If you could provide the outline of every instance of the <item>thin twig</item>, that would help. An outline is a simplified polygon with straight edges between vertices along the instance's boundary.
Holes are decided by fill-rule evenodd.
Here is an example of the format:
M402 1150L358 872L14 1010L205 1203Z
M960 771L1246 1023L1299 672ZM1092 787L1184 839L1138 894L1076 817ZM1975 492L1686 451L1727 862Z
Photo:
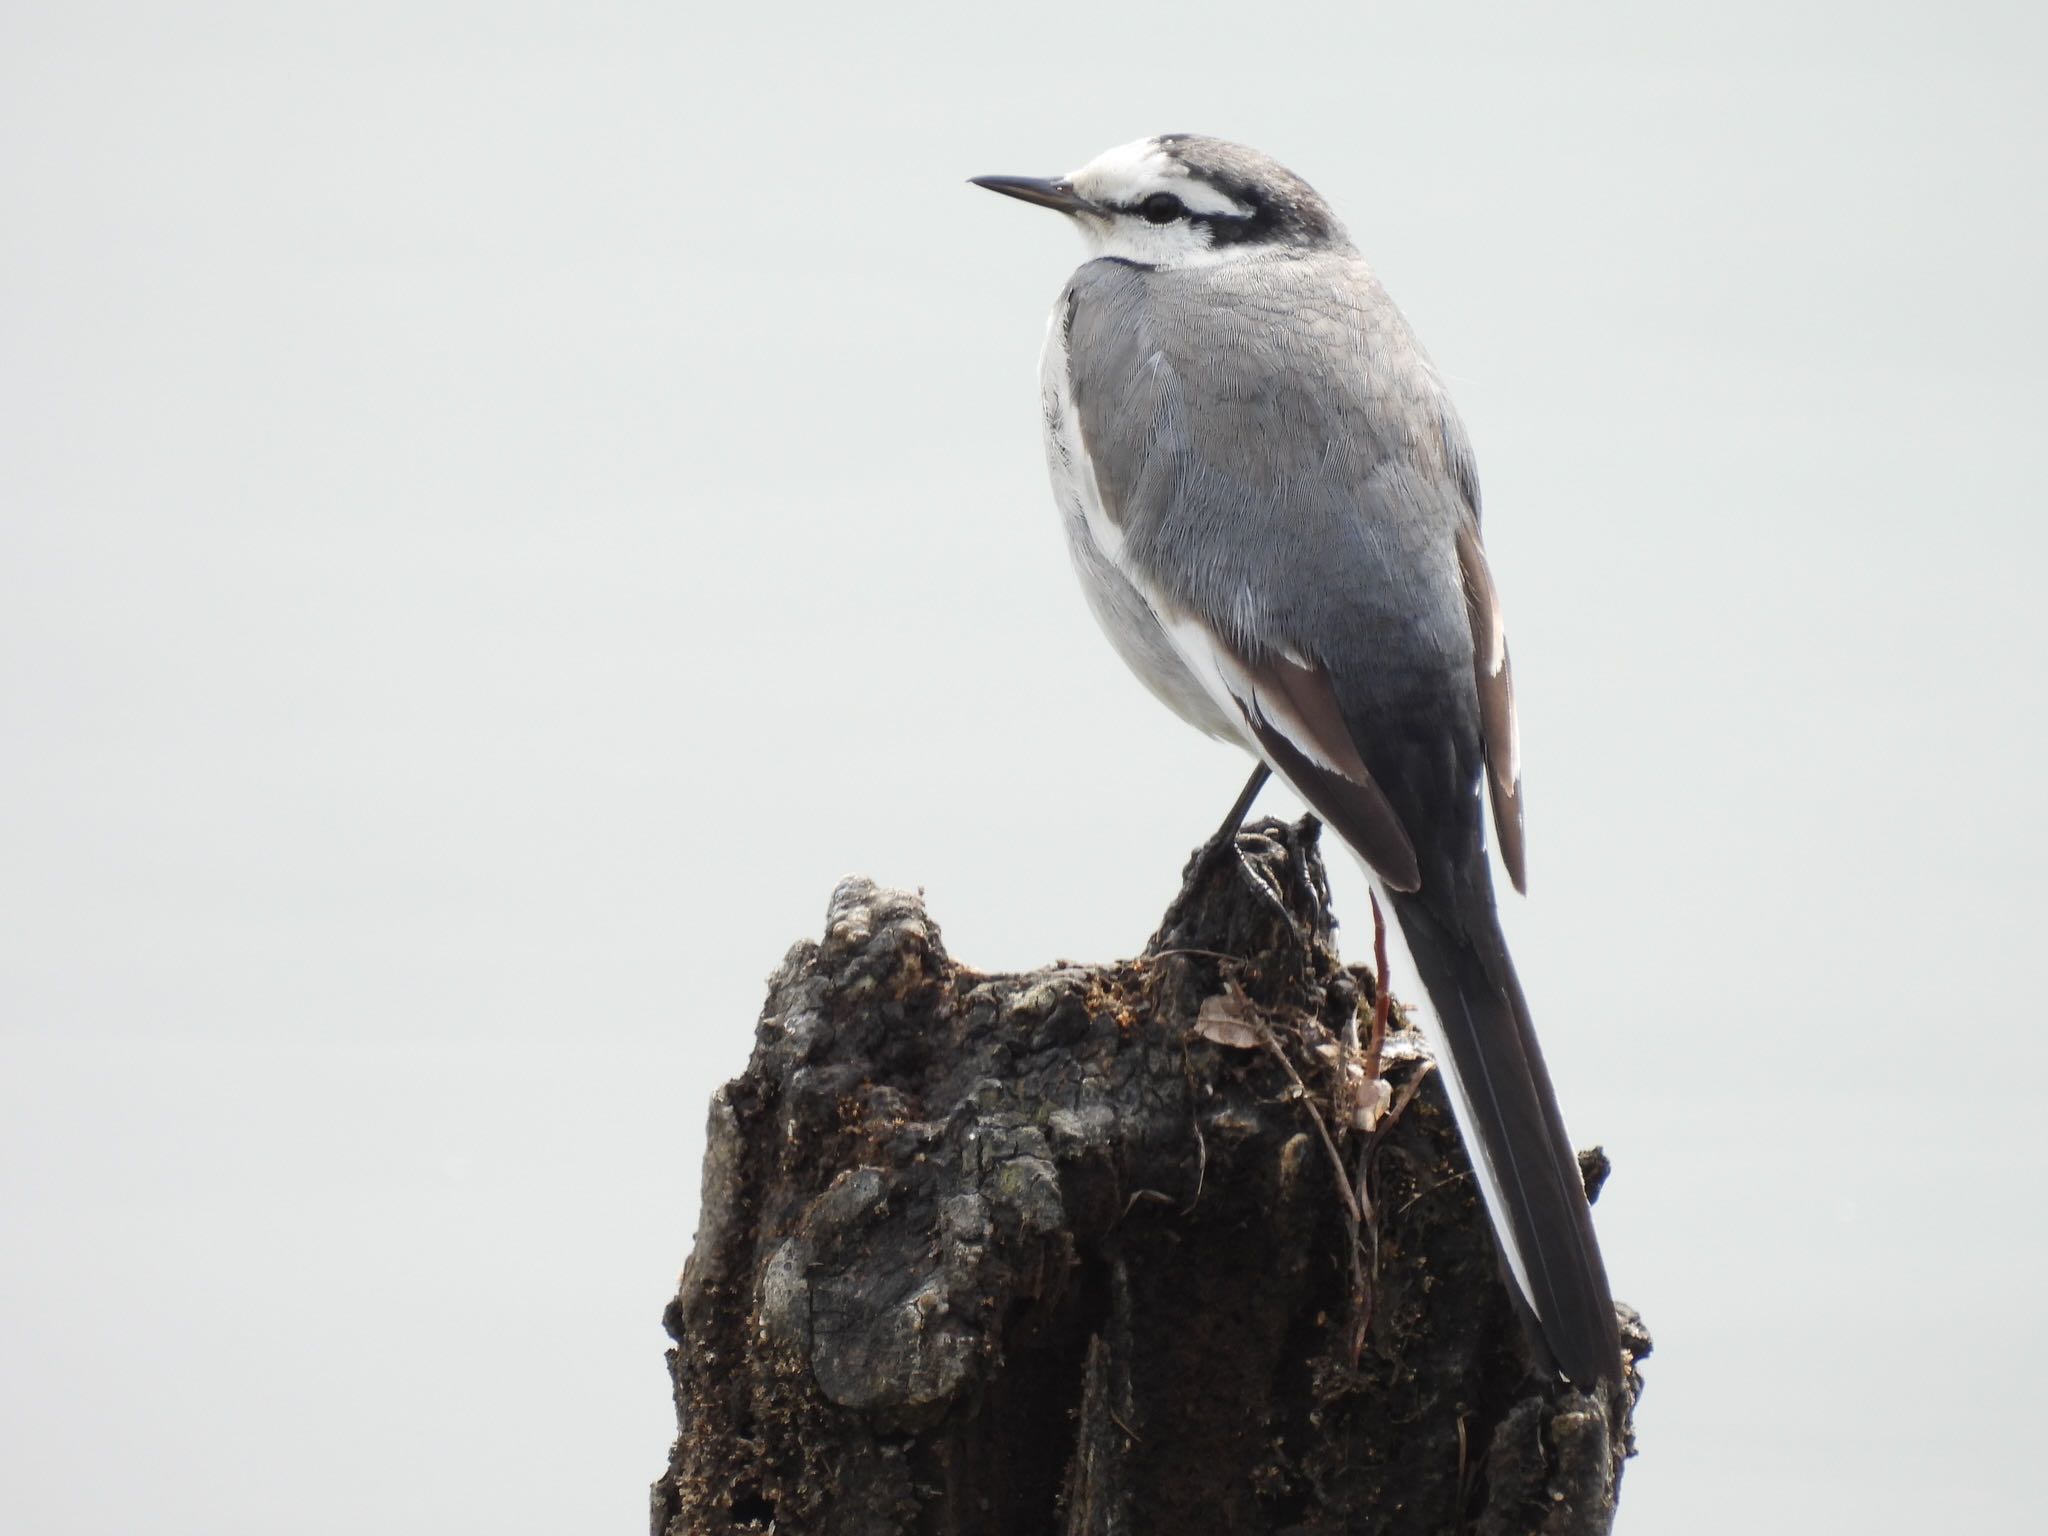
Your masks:
M1418 1094L1424 1081L1435 1068L1435 1063L1426 1059L1420 1062L1414 1074L1395 1096L1381 1123L1382 1132L1397 1122L1405 1110Z
M1268 1050L1280 1061L1317 1131L1332 1167L1335 1185L1342 1198L1350 1241L1348 1245L1352 1285L1352 1324L1348 1343L1351 1364L1355 1367L1364 1344L1364 1319L1368 1314L1369 1290L1361 1257L1363 1249L1360 1236L1363 1218L1345 1163L1321 1113L1294 1066L1269 1028L1261 1024L1260 1035Z
M1323 1118L1296 1069L1268 1027L1260 1025L1261 1041L1272 1055L1281 1063L1302 1103L1307 1107L1335 1174L1338 1188L1343 1197L1347 1216L1355 1227L1360 1218L1341 1154L1331 1136Z
M1360 1244L1354 1239L1354 1316L1349 1349L1349 1364L1355 1371L1361 1358L1373 1315L1380 1261L1377 1221L1369 1190L1369 1169L1377 1137L1363 1139L1358 1151L1355 1176L1356 1201L1363 1215L1363 1229L1369 1246L1369 1260L1364 1273L1360 1273L1357 1250Z
M1197 1144L1197 1178L1195 1188L1181 1214L1190 1215L1198 1204L1205 1186L1206 1170L1206 1139L1200 1128L1195 1076L1188 1050L1187 1036L1183 1035L1181 1043L1184 1078L1189 1094L1190 1128Z
M1231 962L1244 963L1244 957L1207 949L1178 946L1150 951L1142 958L1147 960L1175 956L1196 956Z
M1400 1212L1404 1213L1422 1200L1447 1187L1464 1182L1470 1176L1466 1173L1460 1172L1452 1174L1441 1180L1418 1192L1402 1205Z
M1458 1459L1454 1516L1455 1528L1461 1532L1467 1528L1467 1511L1470 1493L1470 1479L1471 1473L1466 1416L1461 1413L1457 1421Z
M1370 1191L1370 1169L1375 1148L1398 1113L1396 1108L1392 1114L1378 1118L1372 1134L1362 1142L1349 1186L1352 1208L1358 1212L1370 1263L1361 1272L1358 1233L1354 1230L1353 1259L1354 1289L1354 1314L1350 1345L1350 1364L1356 1369L1370 1325L1379 1270L1379 1247L1377 1217ZM1383 1070L1383 1055L1391 1004L1386 922L1375 893L1370 895L1374 927L1375 982L1372 1022L1364 1052L1362 1079L1367 1092L1376 1095ZM1347 1052L1355 1053L1358 1049L1355 1012L1347 1024Z
M1171 1205L1172 1197L1160 1191L1148 1188L1141 1188L1132 1192L1118 1219L1119 1223L1130 1214L1131 1210L1142 1200Z

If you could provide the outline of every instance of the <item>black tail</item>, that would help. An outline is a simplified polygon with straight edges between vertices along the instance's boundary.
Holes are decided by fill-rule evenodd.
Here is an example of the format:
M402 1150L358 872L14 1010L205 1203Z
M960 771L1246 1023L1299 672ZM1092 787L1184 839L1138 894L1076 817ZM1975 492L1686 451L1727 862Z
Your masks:
M1615 1313L1580 1174L1520 988L1488 898L1475 890L1472 912L1454 926L1431 909L1439 904L1420 894L1390 893L1395 911L1438 1018L1447 1080L1498 1238L1555 1364L1570 1381L1584 1388L1621 1379L1620 1343Z

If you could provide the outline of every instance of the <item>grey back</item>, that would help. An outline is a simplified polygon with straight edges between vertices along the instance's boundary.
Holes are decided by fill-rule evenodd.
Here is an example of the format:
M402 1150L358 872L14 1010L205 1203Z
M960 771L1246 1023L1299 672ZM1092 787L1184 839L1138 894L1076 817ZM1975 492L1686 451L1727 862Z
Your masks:
M1472 632L1456 547L1459 529L1477 526L1478 493L1470 446L1435 370L1362 258L1342 245L1167 271L1104 258L1084 265L1070 281L1062 310L1077 410L1107 511L1120 525L1126 558L1164 602L1199 619L1254 661L1280 654L1329 669L1352 738L1409 827L1436 825L1476 783L1481 753Z

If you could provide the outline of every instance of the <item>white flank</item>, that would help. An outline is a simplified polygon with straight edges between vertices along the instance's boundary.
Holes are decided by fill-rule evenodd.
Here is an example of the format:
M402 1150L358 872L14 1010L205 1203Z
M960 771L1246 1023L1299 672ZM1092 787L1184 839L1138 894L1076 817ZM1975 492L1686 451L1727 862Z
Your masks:
M1124 534L1108 512L1073 400L1062 321L1065 303L1056 306L1049 326L1042 360L1041 405L1048 466L1067 544L1091 611L1123 661L1155 696L1178 716L1206 734L1250 748L1240 712L1232 703L1215 701L1210 684L1192 676L1158 621L1158 604L1128 569Z
M1049 321L1041 362L1041 383L1049 465L1057 500L1063 513L1083 519L1089 537L1104 559L1128 577L1123 564L1124 535L1104 505L1093 463L1084 442L1071 387L1062 305L1056 305Z

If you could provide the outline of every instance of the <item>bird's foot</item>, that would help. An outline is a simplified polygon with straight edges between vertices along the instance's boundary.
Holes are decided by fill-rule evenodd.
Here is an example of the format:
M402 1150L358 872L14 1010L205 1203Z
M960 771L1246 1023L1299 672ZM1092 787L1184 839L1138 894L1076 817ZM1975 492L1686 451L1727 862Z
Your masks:
M1292 936L1303 953L1311 948L1314 936L1289 906L1285 896L1262 864L1247 856L1233 829L1227 845L1235 865L1236 872Z

